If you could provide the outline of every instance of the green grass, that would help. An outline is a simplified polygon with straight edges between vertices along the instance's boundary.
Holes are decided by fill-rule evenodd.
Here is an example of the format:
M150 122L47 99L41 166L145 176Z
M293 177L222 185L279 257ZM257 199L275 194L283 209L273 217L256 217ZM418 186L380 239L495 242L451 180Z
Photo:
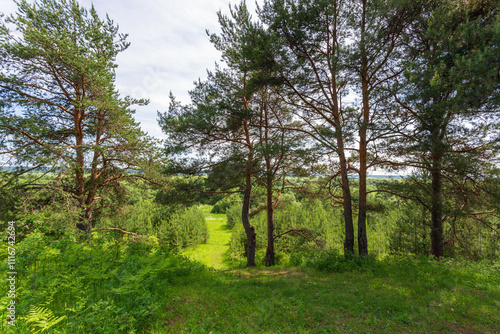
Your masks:
M163 319L152 333L497 333L500 329L500 291L497 277L494 284L484 282L483 287L472 287L482 279L475 282L461 279L458 272L448 274L447 279L455 280L453 285L436 280L436 286L429 288L427 280L415 281L404 274L402 269L393 274L379 275L356 273L326 273L288 268L255 268L235 270L223 273L214 273L212 277L177 289L170 295L171 302Z
M171 305L152 333L419 333L500 333L500 268L498 263L471 263L452 261L439 263L425 258L401 257L391 257L383 261L364 263L348 263L342 262L326 267L326 271L339 271L332 273L304 268L294 268L285 266L270 268L243 268L212 272L211 276L189 285L182 286L171 295ZM222 260L231 233L225 228L225 215L209 214L210 207L205 207L210 239L208 243L183 252L190 257L200 261L212 268L227 269ZM339 261L334 255L321 261Z
M183 254L206 265L200 264L156 244L144 245L125 238L97 237L90 243L76 243L69 239L52 241L39 234L32 235L17 245L16 267L19 272L17 310L18 321L15 328L6 327L4 313L0 333L24 334L41 327L29 322L26 318L32 307L41 307L53 313L56 318L67 317L50 329L47 333L88 334L143 333L425 333L500 333L500 262L469 262L454 260L435 261L411 256L391 256L381 261L353 259L348 261L336 255L309 253L300 268L290 266L239 268L223 263L224 254L228 247L230 232L226 229L224 215L209 213L210 207L204 207L210 236L208 242L193 249L184 250ZM7 284L0 285L0 303L5 312ZM312 263L323 271L308 268ZM6 252L2 247L3 263ZM5 267L1 280L6 278Z
M219 269L228 269L227 266L223 260L224 254L228 251L231 234L231 230L226 225L227 218L225 214L216 214L210 213L211 206L206 205L202 207L204 213L209 233L209 239L205 244L201 244L193 248L188 248L182 251L182 254L191 259L201 262L210 268Z

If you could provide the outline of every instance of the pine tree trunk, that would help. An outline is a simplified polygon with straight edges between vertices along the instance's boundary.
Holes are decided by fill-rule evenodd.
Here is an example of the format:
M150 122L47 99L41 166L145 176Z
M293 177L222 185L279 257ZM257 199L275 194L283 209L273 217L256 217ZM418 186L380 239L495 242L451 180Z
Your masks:
M436 126L432 131L430 136L431 142L431 153L432 157L431 174L432 181L431 202L431 254L438 258L443 257L443 236L442 213L442 181L441 177L442 159L443 155L442 150L443 145L441 131L440 127Z
M358 250L360 256L366 256L368 253L368 249L366 225L367 205L367 129L370 119L368 80L368 61L366 53L364 40L366 25L366 1L362 0L362 4L363 8L361 30L361 55L362 69L361 74L363 103L362 107L363 117L363 122L361 126L359 134L360 138L359 149L359 201L358 224Z
M245 231L247 238L246 252L247 262L247 266L250 267L256 266L255 260L256 244L256 238L255 227L250 224L249 217L250 204L252 188L251 179L251 175L247 175L246 180L246 188L244 194L242 209L242 221Z
M438 258L443 257L443 235L442 212L442 185L440 163L441 157L437 156L433 156L433 165L431 170L432 182L432 195L431 218L431 254Z
M354 256L354 229L352 215L352 202L349 183L347 163L343 149L339 155L341 170L342 185L343 197L344 219L345 229L344 252L345 256Z
M360 143L359 160L360 164L359 169L359 201L358 224L358 247L360 256L364 256L368 254L367 232L366 227L367 205L367 146L366 135L367 131L366 127L369 120L368 109L368 101L366 96L363 103L364 122L362 125L360 132Z
M84 148L83 119L84 110L81 108L75 108L73 116L74 117L76 162L75 171L75 182L76 188L75 195L78 201L81 212L79 218L79 223L77 223L77 228L86 232L90 232L90 227L88 218L92 219L92 212L85 204L85 163Z
M340 168L341 180L343 197L344 221L345 229L344 252L344 256L354 256L354 228L352 214L352 200L350 190L350 185L348 175L348 163L345 154L343 133L341 123L340 111L337 93L334 94L334 120L336 129L337 152L338 152ZM335 93L337 90L336 83L333 86Z
M79 219L80 223L77 223L77 228L85 232L86 232L90 233L91 231L92 226L93 210L93 206L83 208L84 212L80 215Z
M267 181L268 181L267 190L267 227L268 243L266 252L265 263L266 266L271 266L275 264L274 226L274 211L273 200L272 177L269 177Z

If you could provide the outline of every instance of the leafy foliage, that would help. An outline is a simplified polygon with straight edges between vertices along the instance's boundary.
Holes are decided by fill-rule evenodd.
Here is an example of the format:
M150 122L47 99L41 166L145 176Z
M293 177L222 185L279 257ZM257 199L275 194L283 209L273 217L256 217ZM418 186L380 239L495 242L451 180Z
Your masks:
M31 326L35 326L36 330L32 333L42 333L47 331L51 328L55 326L66 318L67 316L55 317L52 311L48 309L43 307L31 306L30 311L25 319L27 323Z
M342 243L342 236L341 232L342 221L340 212L333 214L326 209L320 201L308 203L302 203L294 202L283 208L277 210L275 214L275 235L277 236L288 231L293 231L275 239L276 249L281 252L289 254L302 247L315 249L332 248L339 247ZM233 257L237 258L244 249L244 232L241 226L237 223L233 229L233 234L231 239L229 253ZM267 229L267 218L265 212L260 212L252 218L251 223L255 226L258 235L266 235ZM232 206L228 211L228 224L236 218L236 206ZM257 249L265 249L267 245L266 239L262 238L258 240Z
M206 271L203 266L173 253L159 244L157 239L152 237L141 243L128 238L109 235L95 235L91 242L78 243L66 238L52 240L36 232L18 244L18 261L16 265L19 274L16 310L19 314L27 314L25 321L21 320L17 323L20 332L27 333L33 328L40 332L91 333L136 333L147 327L152 319L161 317L169 302L164 296L175 286L185 284L191 280L203 276ZM2 266L2 274L9 270ZM6 284L0 288L3 295Z
M48 172L57 173L56 177L45 183L38 182L24 183L21 189L28 193L41 189L49 190L61 202L66 202L80 210L81 229L90 230L94 212L113 203L113 199L119 203L123 190L120 180L154 174L154 167L160 165L161 157L155 155L152 139L144 135L133 118L134 111L128 108L134 104L143 104L147 102L128 97L120 98L114 86L116 56L127 48L126 35L118 34L118 27L108 18L102 21L93 7L89 10L82 8L76 0L39 0L32 4L23 0L18 2L18 12L0 21L0 94L2 101L0 112L0 131L2 135L0 155L11 165L19 166L21 170L10 173L16 178L28 171Z
M226 211L227 222L227 226L230 228L234 228L236 226L240 226L241 224L241 205L233 204Z

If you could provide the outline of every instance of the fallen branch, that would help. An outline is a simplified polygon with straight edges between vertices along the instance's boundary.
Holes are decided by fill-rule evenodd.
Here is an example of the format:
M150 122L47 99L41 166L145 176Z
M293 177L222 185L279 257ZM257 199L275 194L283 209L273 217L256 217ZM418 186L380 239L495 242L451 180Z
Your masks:
M305 230L299 229L292 229L278 235L274 236L274 240L280 237L289 233L294 233L304 238L305 239L310 239L312 238L308 238L305 234Z
M101 228L97 229L94 229L90 232L92 233L98 231L117 231L123 233L121 234L125 234L132 235L135 240L135 236L136 237L140 239L142 237L135 233L126 231L118 228Z

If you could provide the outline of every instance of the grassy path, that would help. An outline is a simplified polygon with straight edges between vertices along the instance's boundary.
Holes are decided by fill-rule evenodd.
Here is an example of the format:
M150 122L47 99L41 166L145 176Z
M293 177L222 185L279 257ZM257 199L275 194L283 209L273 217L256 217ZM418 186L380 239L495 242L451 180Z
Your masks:
M201 244L194 248L189 248L183 251L182 254L188 256L188 257L201 262L214 269L228 269L223 263L223 256L228 249L231 236L231 230L226 227L226 214L214 214L210 213L212 207L207 205L202 208L205 215L209 234L209 238L206 244Z
M500 333L500 277L498 264L487 263L435 262L425 258L396 257L364 265L364 269L359 271L354 267L338 267L338 272L322 272L311 269L280 266L269 268L228 268L222 261L230 240L231 230L227 229L225 214L209 214L211 207L205 205L204 210L210 236L207 244L186 250L182 253L215 269L232 269L227 271L209 272L197 272L192 276L187 275L170 292L164 318L151 332L156 334L173 333L405 333Z

